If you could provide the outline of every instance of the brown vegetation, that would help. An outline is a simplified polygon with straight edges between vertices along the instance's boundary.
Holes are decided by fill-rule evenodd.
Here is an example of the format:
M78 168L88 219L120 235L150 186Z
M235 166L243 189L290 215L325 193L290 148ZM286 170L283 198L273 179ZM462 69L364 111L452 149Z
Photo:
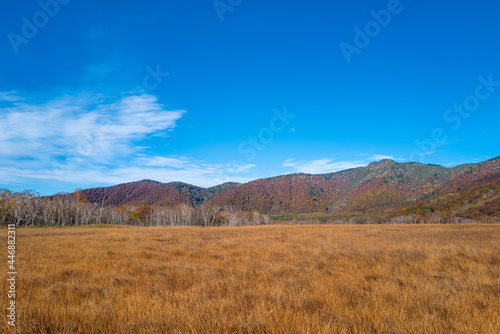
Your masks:
M499 225L452 225L344 226L322 225L318 226L271 226L228 228L175 227L43 228L17 228L18 298L18 333L328 333L499 333L500 329L500 231ZM6 306L6 294L0 293L0 303ZM2 317L0 326L6 332L6 317ZM2 291L8 290L4 277L0 284ZM1 238L0 249L6 249L6 238Z
M115 225L160 226L220 226L224 225L235 226L270 224L269 217L258 212L242 212L231 206L223 207L206 203L196 208L190 206L186 204L179 204L174 207L135 205L126 205L118 207L112 207L106 206L102 203L90 203L81 190L65 196L47 197L41 197L37 194L29 191L21 193L15 193L5 190L0 192L0 225L13 224L18 227L41 226L63 226L100 225L104 224Z
M416 163L397 163L391 160L384 160L372 163L367 166L333 173L313 175L307 174L293 174L261 179L243 184L228 183L210 188L203 188L179 182L163 183L146 180L108 187L83 190L81 192L90 202L100 205L117 207L125 205L142 205L174 207L183 203L196 208L204 204L209 204L221 207L232 206L239 210L247 212L257 211L264 214L280 215L320 213L334 216L332 220L348 220L352 217L361 215L367 218L382 218L388 220L401 215L415 215L424 218L442 218L445 222L457 218L465 218L477 220L489 220L500 217L500 157L476 164L460 165L452 168ZM71 197L75 194L55 195L53 198Z

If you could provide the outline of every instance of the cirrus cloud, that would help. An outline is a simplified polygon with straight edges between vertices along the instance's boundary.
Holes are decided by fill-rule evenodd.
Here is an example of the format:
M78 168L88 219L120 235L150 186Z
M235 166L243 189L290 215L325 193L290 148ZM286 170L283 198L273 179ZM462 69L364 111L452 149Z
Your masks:
M187 112L183 110L167 110L160 104L155 96L146 94L114 99L97 95L64 96L42 103L33 101L14 92L0 93L0 179L2 184L37 184L55 181L82 186L92 186L96 184L113 184L133 181L148 178L163 182L182 181L201 186L213 186L219 183L221 171L226 181L245 182L251 180L241 175L252 170L256 165L235 163L219 164L211 164L185 156L159 156L155 149L148 146L148 139L164 137L176 127L176 122Z
M167 111L158 102L156 97L150 95L128 96L115 101L101 97L83 95L81 96L66 96L43 103L16 102L0 109L0 157L37 159L43 161L51 161L57 157L74 158L81 160L90 159L94 161L107 162L112 161L116 155L132 154L141 148L136 142L149 136L164 132L175 127L177 120L181 118L185 111ZM8 98L2 101L12 102Z
M288 159L282 163L282 167L288 167L292 168L297 172L313 174L319 174L336 172L342 170L360 167L366 166L367 164L361 161L334 161L330 159L322 159L310 161L297 161L294 159Z

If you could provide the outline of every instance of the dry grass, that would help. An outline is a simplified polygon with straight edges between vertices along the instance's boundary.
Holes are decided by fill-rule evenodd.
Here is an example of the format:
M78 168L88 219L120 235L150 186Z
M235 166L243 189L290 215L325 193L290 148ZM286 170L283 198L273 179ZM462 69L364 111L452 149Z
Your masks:
M18 229L18 333L24 333L361 333L500 333L500 226L486 225L445 226L276 226L229 228L80 228ZM6 280L2 278L1 289L7 291ZM2 238L1 249L6 249L6 238ZM2 292L1 303L5 305L7 296ZM6 333L4 316L0 324Z

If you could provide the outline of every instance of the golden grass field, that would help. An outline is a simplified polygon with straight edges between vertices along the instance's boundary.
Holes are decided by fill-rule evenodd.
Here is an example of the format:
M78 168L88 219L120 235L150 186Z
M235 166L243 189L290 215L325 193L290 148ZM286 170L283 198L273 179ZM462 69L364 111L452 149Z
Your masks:
M500 333L500 225L458 225L370 226L334 225L306 226L302 225L228 228L167 227L155 228L125 227L95 228L17 228L18 298L17 333ZM8 290L6 280L2 278L1 291ZM1 304L7 304L6 293L1 292ZM3 332L15 332L6 330L6 317L1 322ZM2 237L1 249L6 250L6 237Z

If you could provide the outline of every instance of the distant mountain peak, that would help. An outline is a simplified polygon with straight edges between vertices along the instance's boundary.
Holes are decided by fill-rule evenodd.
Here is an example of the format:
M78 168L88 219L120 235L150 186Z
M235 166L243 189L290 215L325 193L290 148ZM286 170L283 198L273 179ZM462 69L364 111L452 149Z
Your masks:
M161 183L161 182L149 179L142 179L144 180L136 181L136 183L154 183L156 184Z
M83 190L85 196L91 201L116 206L128 204L143 205L175 206L181 204L189 204L197 206L207 203L221 206L232 205L242 210L266 213L300 213L319 212L334 213L384 212L413 205L423 199L433 198L438 195L460 193L495 180L500 179L500 160L498 157L476 164L461 165L451 168L414 162L408 163L398 163L390 159L371 162L368 166L324 174L313 174L297 173L258 179L242 184L229 182L208 188L204 188L181 182L164 183L148 179L109 187Z
M389 166L397 164L394 160L388 159L381 159L383 160L371 162L368 166L369 167L382 167Z

